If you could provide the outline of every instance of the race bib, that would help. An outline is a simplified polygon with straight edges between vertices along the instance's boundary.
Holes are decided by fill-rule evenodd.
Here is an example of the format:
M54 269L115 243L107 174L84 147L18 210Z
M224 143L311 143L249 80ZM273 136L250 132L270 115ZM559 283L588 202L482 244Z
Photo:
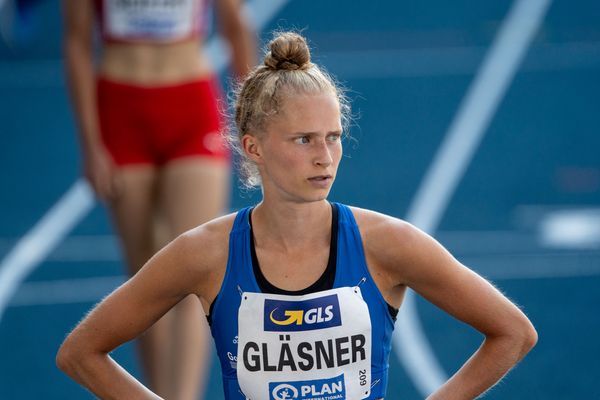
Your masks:
M244 292L239 310L238 323L238 351L237 374L240 387L246 397L251 400L321 400L362 399L369 396L371 384L371 326L368 308L358 287L344 287L300 296L276 295Z
M149 38L157 40L171 40L186 37L193 34L198 25L199 7L205 2L194 0L104 0L105 30L109 36L121 38Z

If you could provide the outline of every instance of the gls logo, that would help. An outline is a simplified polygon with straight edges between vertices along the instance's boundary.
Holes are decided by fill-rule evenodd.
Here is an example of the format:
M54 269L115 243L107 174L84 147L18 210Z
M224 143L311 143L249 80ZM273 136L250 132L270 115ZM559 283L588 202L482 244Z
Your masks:
M320 307L308 310L305 315L303 310L289 310L285 311L285 316L290 317L283 321L279 321L275 319L273 315L277 309L274 309L270 314L270 320L274 323L278 325L289 325L294 323L300 326L304 321L310 324L318 322L326 322L330 321L334 317L332 312L333 306L329 304L324 310ZM325 315L323 317L323 310Z
M345 399L346 395L343 374L336 377L328 379L290 382L273 382L269 384L270 400L319 400L323 399L328 400L332 400Z
M341 325L340 309L337 295L334 294L326 296L302 301L285 301L269 299L265 299L264 310L264 331L302 331L320 329Z

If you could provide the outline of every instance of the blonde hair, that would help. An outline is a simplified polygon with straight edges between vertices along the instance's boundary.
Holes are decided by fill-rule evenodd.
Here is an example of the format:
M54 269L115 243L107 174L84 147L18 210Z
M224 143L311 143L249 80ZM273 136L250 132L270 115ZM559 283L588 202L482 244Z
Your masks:
M281 105L286 96L293 96L297 94L309 94L329 92L335 95L338 100L343 124L345 128L350 117L350 107L343 90L333 79L330 75L317 65L311 62L310 50L304 37L294 32L280 32L274 34L274 38L270 42L262 65L257 66L244 80L238 87L234 95L234 119L237 132L230 135L229 140L230 144L240 157L239 167L242 184L247 188L253 188L261 184L260 176L256 165L247 158L241 146L241 138L247 134L256 134L263 131L270 118L278 114L281 110Z

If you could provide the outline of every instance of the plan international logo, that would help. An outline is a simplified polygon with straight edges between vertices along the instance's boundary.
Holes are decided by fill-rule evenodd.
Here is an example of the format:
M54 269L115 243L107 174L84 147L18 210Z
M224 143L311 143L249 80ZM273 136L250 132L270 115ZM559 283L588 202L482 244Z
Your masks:
M326 296L302 301L286 301L269 299L265 299L264 308L264 331L303 331L327 328L341 325L341 320L340 309L337 295L334 294Z
M269 400L340 400L346 398L343 374L336 377L328 379L288 382L275 382L269 383L269 391L270 395Z

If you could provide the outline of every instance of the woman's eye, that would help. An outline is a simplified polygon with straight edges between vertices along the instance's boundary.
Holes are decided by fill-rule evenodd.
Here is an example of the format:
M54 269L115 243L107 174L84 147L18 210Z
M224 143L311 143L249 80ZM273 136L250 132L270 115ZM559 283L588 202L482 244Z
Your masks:
M309 142L309 138L306 136L301 136L303 137L298 137L294 139L294 142L298 144L308 144Z
M334 142L339 141L341 139L341 135L339 134L331 134L333 135L329 135L328 138L329 141Z

